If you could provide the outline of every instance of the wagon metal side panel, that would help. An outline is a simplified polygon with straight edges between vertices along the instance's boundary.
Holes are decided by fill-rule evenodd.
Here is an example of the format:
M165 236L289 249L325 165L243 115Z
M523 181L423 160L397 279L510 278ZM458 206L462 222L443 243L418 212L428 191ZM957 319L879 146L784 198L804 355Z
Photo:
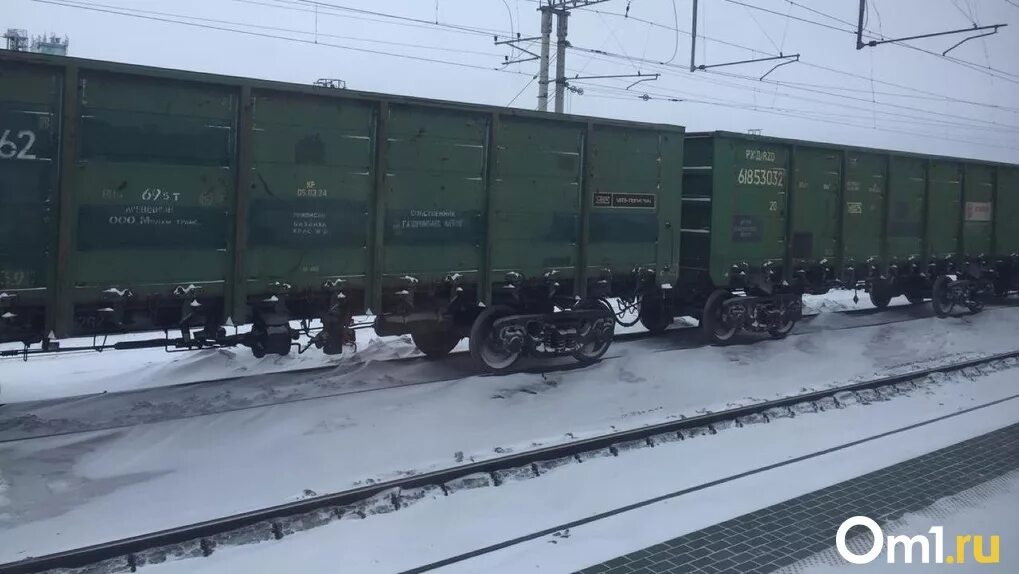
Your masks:
M1000 257L1012 255L1019 255L1019 204L1019 168L997 167L996 205L994 210L995 224L995 254Z
M58 69L4 64L0 69L0 207L0 315L10 312L18 316L13 318L27 320L34 331L42 332L44 318L43 310L54 284L53 275L57 214L57 185L59 169L60 106L62 90L62 74Z
M679 257L679 218L681 206L683 134L663 132L647 129L594 124L588 162L588 188L590 207L586 264L588 277L596 277L607 271L616 276L627 276L637 267L655 270L662 278L676 270Z
M279 282L291 285L293 292L320 291L325 282L343 278L349 288L363 289L368 266L369 205L373 192L373 140L374 106L366 102L280 92L254 91L251 170L248 215L246 277L249 293L265 293L270 285Z
M405 277L412 277L421 282L443 281L447 275L459 274L464 282L477 283L483 252L485 191L486 145L490 115L400 104L394 104L388 107L386 172L384 182L384 234L382 280L384 288L407 287Z
M841 182L842 154L836 150L804 147L796 147L794 151L791 205L791 224L790 261L794 270L797 266L808 267L827 259L834 268L837 248L837 227L839 208L839 193Z
M491 202L492 220L489 225L492 247L490 266L494 283L503 283L508 272L518 273L525 279L542 278L546 272L556 272L564 289L571 283L575 285L580 222L580 203L585 124L502 116L499 121L495 138L498 148L492 181Z
M787 145L763 140L716 137L712 207L711 276L716 286L729 285L731 267L745 263L757 270L767 263L780 265L784 262L786 250L786 222L789 149Z
M83 72L79 88L80 119L78 145L78 165L74 174L74 234L71 273L75 302L94 302L101 291L109 288L130 289L135 297L170 296L177 285L202 285L208 295L222 294L230 263L227 253L232 223L230 212L235 188L233 169L236 104L235 92L227 88L164 81L151 78Z
M994 199L994 168L986 165L966 164L964 168L964 198L963 209L962 254L971 257L990 256L992 246Z
M887 155L864 153L852 150L846 152L846 177L843 204L843 224L842 228L843 240L843 265L847 266L864 264L869 261L881 262L884 225L884 209L887 178Z
M907 261L911 258L920 259L923 255L924 219L927 182L927 161L919 158L893 155L890 159L888 210L886 232L886 256L889 261Z
M960 164L937 160L931 162L929 174L930 181L929 188L927 220L927 251L930 258L938 259L956 257L960 252L960 223L962 216L962 170Z

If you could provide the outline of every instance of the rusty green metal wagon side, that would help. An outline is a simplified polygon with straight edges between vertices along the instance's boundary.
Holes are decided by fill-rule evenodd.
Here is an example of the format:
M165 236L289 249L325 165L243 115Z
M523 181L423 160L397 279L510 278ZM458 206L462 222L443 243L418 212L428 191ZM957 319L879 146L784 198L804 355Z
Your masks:
M992 291L1003 293L1017 286L1016 261L1019 239L1008 220L1015 217L1019 194L1014 165L722 132L687 134L684 174L683 246L676 313L684 309L702 317L708 336L721 343L743 328L783 336L799 316L802 293L823 293L834 287L867 290L875 307L885 307L893 296L903 295L916 302L932 297L939 314L950 304L962 304L978 310L981 298Z
M289 352L303 331L313 344L335 354L351 339L351 316L371 313L379 334L410 334L425 354L440 357L475 329L472 345L504 357L487 366L504 369L519 354L574 355L583 362L596 359L608 348L616 311L600 300L616 296L633 305L646 294L659 294L678 270L683 127L550 114L30 54L0 52L0 130L4 135L0 190L6 206L0 230L0 339L52 345L54 338L163 329L180 335L120 346L170 345L187 349L242 343L258 354ZM230 326L251 323L250 333L234 334ZM488 326L475 330L482 313Z

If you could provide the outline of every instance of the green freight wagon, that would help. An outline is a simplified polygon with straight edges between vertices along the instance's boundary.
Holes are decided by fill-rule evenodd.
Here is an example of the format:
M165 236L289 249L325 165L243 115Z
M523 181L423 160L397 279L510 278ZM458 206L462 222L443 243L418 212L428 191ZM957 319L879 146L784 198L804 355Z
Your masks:
M739 329L768 332L778 337L787 333L799 316L802 293L823 293L834 287L867 290L875 307L884 308L893 296L904 295L915 303L933 295L935 308L941 315L957 302L978 311L983 296L993 290L1000 294L1017 287L1019 279L1019 230L1011 223L1019 216L1019 166L722 132L688 134L686 139L680 272L674 300L665 304L674 314L689 312L701 318L710 339L727 342Z
M679 269L683 128L568 116L29 54L0 52L0 339L57 348L56 338L158 329L180 333L172 338L116 343L117 348L171 345L182 349L245 344L257 355L288 353L303 333L327 353L337 353L352 339L351 316L371 312L378 334L410 334L424 354L442 357L463 337L470 336L472 354L493 370L508 368L520 354L572 355L585 362L600 358L611 341L616 312L602 300L648 293L657 301ZM250 322L251 332L239 334L229 327ZM323 327L313 332L308 323L317 318Z

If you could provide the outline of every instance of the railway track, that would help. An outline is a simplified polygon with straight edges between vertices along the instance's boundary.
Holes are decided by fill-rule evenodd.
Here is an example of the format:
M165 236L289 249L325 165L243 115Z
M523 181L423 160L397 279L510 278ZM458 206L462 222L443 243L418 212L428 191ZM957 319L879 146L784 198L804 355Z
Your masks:
M243 379L257 380L256 376L234 377L112 393L97 398L102 401L124 400L119 407L115 404L97 420L86 417L52 415L50 407L72 403L89 397L85 396L15 404L0 411L0 444L96 431L122 429L141 425L256 409L266 407L452 381L476 374L466 352L460 352L435 367L440 370L436 374L422 378L365 387L340 388L326 392L311 391L303 396L288 396L293 390L287 386L287 377L300 382L311 381L317 374L326 374L332 378L359 370L365 363L353 362L260 375L270 387L280 390L279 396L267 402L251 401L220 402L216 396L207 397L208 404L204 405L192 395L184 396L177 394L182 389L202 387L214 396L216 387ZM789 337L798 337L821 331L839 331L905 322L934 316L928 306L910 305L888 310L867 309L842 311L812 315L805 319L800 332L793 332ZM658 346L647 352L663 352L705 346L697 326L672 328L671 334L653 335L647 332L625 333L616 336L616 343L656 339ZM535 361L532 366L524 366L516 372L528 374L548 374L583 369L583 365L571 360L557 362ZM879 316L883 320L835 327L812 327L810 321L835 315L854 316ZM424 364L427 360L419 356L379 361L387 369ZM182 413L172 408L162 409L161 406L181 402L196 405L191 412ZM611 353L601 360L608 361L616 359Z
M452 481L476 480L494 485L501 484L500 476L513 476L517 473L539 476L539 466L554 468L558 461L577 460L585 454L608 450L614 455L639 445L647 446L681 439L681 432L714 432L713 426L754 417L790 416L805 406L810 413L840 407L842 402L864 402L895 394L912 387L912 382L937 373L948 373L981 368L1014 368L1019 365L1019 350L849 384L639 428L617 432L430 472L209 521L0 565L0 574L25 574L63 568L93 567L102 572L129 572L142 566L176 558L208 556L220 545L236 544L238 539L253 541L280 539L292 533L322 525L351 512L363 514L368 502L387 499L398 509L404 494L444 488ZM411 570L421 572L495 549L490 548ZM537 532L526 540L543 535Z

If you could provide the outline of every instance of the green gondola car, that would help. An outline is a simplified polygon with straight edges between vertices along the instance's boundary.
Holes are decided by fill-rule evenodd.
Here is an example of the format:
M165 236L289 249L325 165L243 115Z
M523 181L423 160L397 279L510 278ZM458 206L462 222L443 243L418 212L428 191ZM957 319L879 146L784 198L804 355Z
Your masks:
M352 340L351 317L371 312L378 334L410 334L426 356L445 356L461 338L471 336L471 352L493 371L507 368L522 354L571 355L583 362L599 359L611 342L616 313L602 301L654 287L659 276L677 273L683 139L682 127L567 116L0 51L0 195L7 209L0 213L0 339L57 348L54 338L160 329L180 333L168 342L181 349L245 344L257 355L288 353L303 331L293 321L322 321L310 342L331 354ZM119 348L164 345L161 339L116 343ZM250 322L251 332L233 334L228 326Z
M675 312L701 316L707 335L716 342L729 341L739 330L766 331L777 337L785 336L799 317L802 293L820 294L836 287L867 290L875 307L884 308L893 296L904 295L914 303L931 297L936 311L943 315L958 303L977 311L989 293L1003 294L1018 287L1019 230L1007 224L1019 216L1019 166L722 132L687 134L685 157L682 238L683 248Z
M879 308L900 293L914 300L932 297L940 314L956 303L979 309L985 292L1013 290L1019 280L1019 229L1005 224L1019 217L1019 166L721 133L685 134L682 127L533 112L13 52L0 51L0 306L0 342L20 341L51 352L60 338L155 330L174 332L173 337L116 342L114 348L249 346L256 355L289 353L300 339L335 355L353 340L352 317L369 313L379 335L409 334L425 356L442 357L467 336L473 356L490 371L508 370L521 355L572 356L584 363L596 360L607 351L621 310L634 310L648 331L661 332L679 314L699 317L710 339L723 343L743 329L785 336L799 317L802 294L842 287L866 289Z

